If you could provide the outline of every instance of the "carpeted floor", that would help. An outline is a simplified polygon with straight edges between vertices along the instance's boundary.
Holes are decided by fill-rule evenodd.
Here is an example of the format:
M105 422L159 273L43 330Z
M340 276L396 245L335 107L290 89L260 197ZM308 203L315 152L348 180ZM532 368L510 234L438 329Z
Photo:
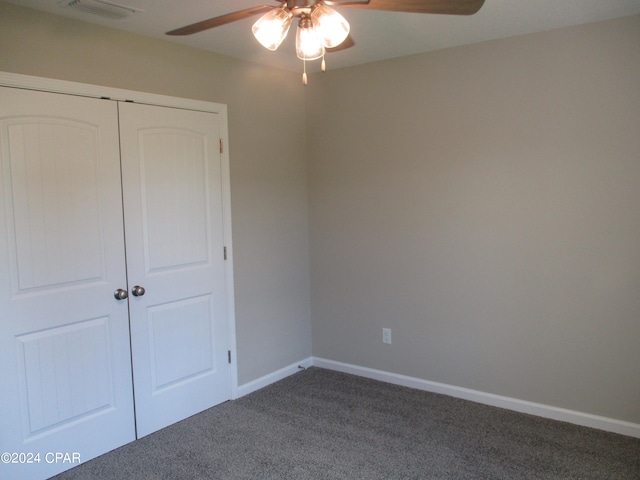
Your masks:
M483 479L521 479L640 480L640 439L628 437L517 413L436 394L411 389L312 367L238 400L227 402L104 455L57 476L56 480L126 479L131 480L180 479L368 479Z

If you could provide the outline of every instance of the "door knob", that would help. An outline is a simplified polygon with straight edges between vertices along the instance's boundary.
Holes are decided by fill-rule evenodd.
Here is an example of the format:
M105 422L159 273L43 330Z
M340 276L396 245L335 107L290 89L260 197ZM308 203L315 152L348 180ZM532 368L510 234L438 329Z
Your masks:
M128 295L128 294L127 290L121 289L117 289L114 293L114 297L118 300L122 300L127 299Z
M135 285L132 290L132 294L137 297L142 296L145 294L145 290L143 287Z

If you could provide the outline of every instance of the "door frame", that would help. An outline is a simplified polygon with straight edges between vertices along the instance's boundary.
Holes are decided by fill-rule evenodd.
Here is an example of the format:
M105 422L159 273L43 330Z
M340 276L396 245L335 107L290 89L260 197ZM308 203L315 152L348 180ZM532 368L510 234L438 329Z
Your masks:
M115 88L33 76L0 71L0 86L10 87L89 97L115 101L129 102L207 112L218 114L220 119L220 135L222 143L221 154L221 168L223 215L223 236L226 249L225 276L226 298L226 309L229 337L229 349L231 353L230 373L231 379L231 399L238 399L238 385L234 290L233 267L233 257L231 221L230 176L228 126L227 105L218 103L148 93Z

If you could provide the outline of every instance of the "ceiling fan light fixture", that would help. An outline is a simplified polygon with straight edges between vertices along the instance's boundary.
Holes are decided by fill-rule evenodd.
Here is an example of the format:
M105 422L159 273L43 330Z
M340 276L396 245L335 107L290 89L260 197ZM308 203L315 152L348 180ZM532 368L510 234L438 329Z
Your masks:
M272 51L276 50L287 35L294 17L300 18L296 34L296 56L303 60L303 83L307 85L306 61L322 58L321 72L326 70L324 56L326 51L336 51L354 46L354 41L349 37L350 26L346 19L329 5L337 5L341 7L353 7L377 10L412 13L462 15L473 15L481 8L486 0L276 0L281 6L259 5L201 21L167 32L168 35L189 35L264 13L252 28L252 32L261 45ZM127 8L113 3L109 0L56 0L63 4L77 4L98 3Z
M316 5L311 14L311 20L325 48L333 48L341 44L347 37L350 31L350 25L344 17L334 9L324 4L320 3Z
M297 57L303 60L314 60L322 57L325 52L325 48L312 23L311 18L304 14L300 19L296 34L296 51Z
M289 10L285 8L276 7L264 15L252 26L252 31L256 39L266 48L274 52L286 37L292 22L293 15Z

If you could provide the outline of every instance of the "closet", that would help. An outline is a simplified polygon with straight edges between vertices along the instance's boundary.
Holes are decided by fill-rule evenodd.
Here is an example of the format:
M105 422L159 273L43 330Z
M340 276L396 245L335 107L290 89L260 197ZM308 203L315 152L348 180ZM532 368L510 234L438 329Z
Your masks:
M226 112L204 111L0 86L0 365L0 452L24 454L0 465L1 478L45 478L75 465L53 461L46 453L77 453L82 462L232 398L232 298L229 253L228 183L221 151L226 130Z

